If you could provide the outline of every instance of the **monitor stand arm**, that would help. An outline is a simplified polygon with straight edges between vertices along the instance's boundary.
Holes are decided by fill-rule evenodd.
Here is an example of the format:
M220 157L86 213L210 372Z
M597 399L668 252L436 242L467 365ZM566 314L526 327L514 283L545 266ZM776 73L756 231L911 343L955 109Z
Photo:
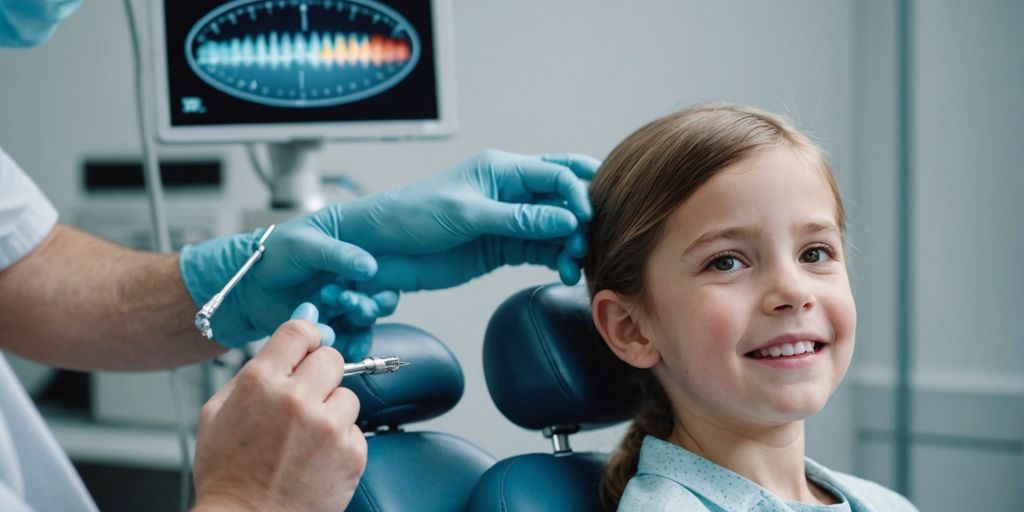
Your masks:
M325 206L325 199L321 189L321 180L318 166L320 150L323 146L323 140L301 140L268 144L271 200L271 208L305 211L315 211Z

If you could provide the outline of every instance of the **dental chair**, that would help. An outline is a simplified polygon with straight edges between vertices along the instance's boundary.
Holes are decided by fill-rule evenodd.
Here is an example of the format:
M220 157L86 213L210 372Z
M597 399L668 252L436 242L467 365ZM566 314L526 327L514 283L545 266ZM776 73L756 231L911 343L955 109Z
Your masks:
M575 432L605 427L631 418L636 409L635 396L623 380L631 368L616 358L603 342L592 323L589 300L585 288L552 284L528 288L513 295L498 308L489 322L484 341L484 370L489 391L494 402L505 417L520 427L536 431L552 441L552 452L514 456L499 462L485 472L473 490L467 510L475 512L492 511L570 512L603 510L597 494L606 454L593 452L577 453L570 448L568 436Z
M496 461L493 457L469 441L446 433L405 431L404 425L438 416L451 409L461 399L464 383L461 367L451 351L440 341L425 331L402 324L382 324L374 327L373 355L397 355L409 363L394 374L374 376L359 375L343 379L342 385L353 390L360 400L361 406L357 423L367 435L368 463L347 512L385 512L394 511L443 512L464 510L470 492L480 477Z

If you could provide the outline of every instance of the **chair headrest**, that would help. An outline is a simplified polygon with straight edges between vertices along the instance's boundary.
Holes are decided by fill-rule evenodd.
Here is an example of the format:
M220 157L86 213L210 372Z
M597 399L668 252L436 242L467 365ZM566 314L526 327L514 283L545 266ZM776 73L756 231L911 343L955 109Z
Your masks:
M373 354L384 356L399 356L403 362L410 363L395 373L375 376L361 375L343 378L342 385L353 390L359 399L361 405L357 422L363 431L371 431L384 426L394 426L431 419L451 409L461 398L464 387L464 380L461 368L453 353L439 340L423 330L405 324L379 324L373 327Z
M624 381L632 368L618 359L607 347L593 325L588 294L584 287L567 287L560 284L550 284L528 288L516 293L499 306L491 318L486 331L484 345L484 366L486 381L492 398L499 409L510 421L524 428L535 429L558 425L579 425L581 429L597 428L629 419L636 410L635 396Z

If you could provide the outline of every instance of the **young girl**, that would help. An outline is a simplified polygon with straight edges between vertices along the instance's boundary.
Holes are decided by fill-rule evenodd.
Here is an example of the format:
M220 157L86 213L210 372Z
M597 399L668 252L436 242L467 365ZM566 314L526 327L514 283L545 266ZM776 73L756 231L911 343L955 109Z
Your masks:
M710 105L687 110L653 121L626 138L605 161L590 189L595 215L590 228L590 250L584 267L590 289L595 324L613 353L638 370L643 403L627 435L609 461L602 490L608 504L621 510L808 511L816 510L889 511L916 510L905 498L876 484L827 469L805 457L804 420L821 409L846 372L853 351L856 315L844 257L845 216L838 189L822 152L807 138L778 117L746 107Z

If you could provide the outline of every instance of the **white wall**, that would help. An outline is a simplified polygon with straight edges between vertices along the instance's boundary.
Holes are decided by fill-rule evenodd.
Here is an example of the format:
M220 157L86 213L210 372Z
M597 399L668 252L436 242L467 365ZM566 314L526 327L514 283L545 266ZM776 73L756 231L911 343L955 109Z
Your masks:
M1021 455L1024 424L1024 284L1019 262L1024 261L1024 155L1021 144L1024 139L1024 4L1018 0L990 0L969 3L952 0L911 1L911 204L899 204L896 195L896 9L893 1L858 2L856 169L860 225L852 229L858 250L859 344L850 381L854 385L856 429L855 471L891 485L894 349L896 341L897 215L907 208L912 218L910 267L913 272L911 342L913 358L909 492L921 510L1020 510L1023 505L1024 459Z

